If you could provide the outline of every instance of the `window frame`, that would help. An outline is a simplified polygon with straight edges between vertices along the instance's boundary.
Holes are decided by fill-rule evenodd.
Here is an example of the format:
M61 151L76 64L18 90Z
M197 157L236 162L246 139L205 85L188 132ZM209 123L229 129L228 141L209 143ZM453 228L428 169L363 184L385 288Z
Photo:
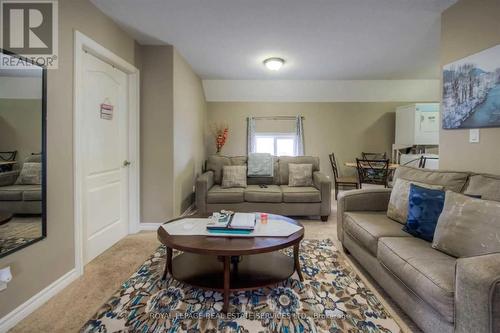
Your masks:
M276 156L290 156L288 155L277 155L278 149L277 145L278 139L292 139L293 141L293 155L291 156L298 156L297 149L297 138L296 133L290 132L291 133L283 132L258 132L254 134L255 146L255 152L257 152L257 138L272 138L273 140L274 147L273 151L274 151L273 155Z

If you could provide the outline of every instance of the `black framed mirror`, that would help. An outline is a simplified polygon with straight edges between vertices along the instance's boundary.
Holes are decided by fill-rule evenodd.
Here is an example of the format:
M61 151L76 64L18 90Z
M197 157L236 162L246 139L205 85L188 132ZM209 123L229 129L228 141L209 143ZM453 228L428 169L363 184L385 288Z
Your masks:
M0 258L33 244L45 238L47 234L46 217L46 129L47 75L46 69L35 64L27 59L7 51L0 49Z

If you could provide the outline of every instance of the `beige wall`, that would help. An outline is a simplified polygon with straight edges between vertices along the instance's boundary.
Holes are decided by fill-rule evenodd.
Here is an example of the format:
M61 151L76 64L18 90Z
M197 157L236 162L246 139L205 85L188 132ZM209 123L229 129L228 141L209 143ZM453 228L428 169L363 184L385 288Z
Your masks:
M196 178L201 172L202 164L205 158L204 131L206 120L206 103L200 78L193 71L190 66L172 46L144 46L136 45L137 62L141 69L141 213L141 222L148 223L163 222L182 213L193 201L193 186Z
M206 122L206 104L202 84L200 79L193 71L190 66L176 50L174 50L173 84L174 106L174 156L173 160L174 166L174 215L178 215L190 206L194 200L193 195L193 188L196 178L201 172L203 163L205 159L204 131Z
M29 156L33 153L37 153L41 152L42 142L41 128L42 122L42 105L41 100L31 99L0 99L0 151L17 151L17 155L16 160L21 164ZM41 80L38 82L41 84Z
M246 155L246 116L296 115L304 115L305 153L309 155L319 156L321 161L321 169L329 175L333 174L327 157L331 152L335 153L340 164L348 161L352 161L364 151L385 151L390 154L392 144L394 140L395 122L395 107L409 103L273 103L241 102L208 102L208 123L224 121L228 123L230 129L228 141L221 151L223 155ZM215 145L212 136L207 133L207 149L210 154L215 153ZM344 173L353 173L353 170L343 168ZM255 127L267 128L264 124L259 125L260 120Z
M141 78L141 203L141 222L151 223L164 222L173 216L173 185L172 178L174 173L173 164L173 126L174 122L173 113L173 63L174 59L172 46L138 46L137 55L140 60Z
M47 224L48 234L46 239L19 251L0 260L0 267L11 266L13 278L7 289L0 294L0 318L5 315L60 277L74 268L74 254L73 159L73 67L74 30L80 31L120 56L134 65L134 40L128 36L115 24L86 0L59 0L59 69L48 71L48 113L47 142L48 173Z
M500 0L461 0L445 11L442 16L441 49L441 63L444 65L491 47L500 43ZM472 144L468 142L469 130L440 130L440 167L444 169L465 170L500 174L500 156L498 148L500 141L500 128L480 129L480 144Z

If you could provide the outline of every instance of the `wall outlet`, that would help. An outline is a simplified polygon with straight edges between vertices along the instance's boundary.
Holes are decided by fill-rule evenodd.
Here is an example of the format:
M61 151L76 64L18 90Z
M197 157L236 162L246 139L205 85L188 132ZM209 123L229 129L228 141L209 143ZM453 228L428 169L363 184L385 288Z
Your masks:
M9 266L2 269L0 269L0 291L5 290L7 287L7 283L11 281L12 280L12 276L11 271Z
M479 143L480 141L480 134L479 129L470 129L469 134L469 142L472 143Z

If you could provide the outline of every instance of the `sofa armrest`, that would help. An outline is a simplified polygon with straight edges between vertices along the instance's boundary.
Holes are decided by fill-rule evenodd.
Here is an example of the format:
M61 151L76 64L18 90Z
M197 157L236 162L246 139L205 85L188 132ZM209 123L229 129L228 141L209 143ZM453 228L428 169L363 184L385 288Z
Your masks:
M456 269L455 300L455 332L475 332L479 333L494 332L500 332L500 253L494 253L475 257L461 258L457 260Z
M15 184L20 172L18 171L7 171L9 172L4 172L0 173L0 186L9 186Z
M321 199L320 214L323 220L326 220L326 217L330 215L331 211L331 186L332 186L330 178L323 173L319 171L315 171L313 174L313 181L314 185L321 193Z
M196 205L198 212L203 214L207 212L206 205L207 195L208 191L214 184L214 171L207 171L198 177L196 181L195 193L196 199Z
M350 211L386 211L388 207L390 196L392 190L387 188L382 188L378 189L367 189L355 190L339 193L337 205L337 236L340 241L343 242L343 227L344 213Z

